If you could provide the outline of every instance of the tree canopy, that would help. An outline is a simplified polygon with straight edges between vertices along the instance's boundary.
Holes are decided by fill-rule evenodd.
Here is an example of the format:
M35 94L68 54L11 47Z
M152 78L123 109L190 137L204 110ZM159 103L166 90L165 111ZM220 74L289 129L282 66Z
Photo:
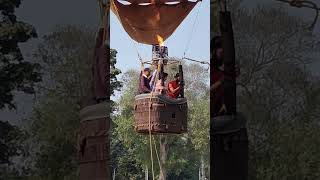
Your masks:
M14 95L14 91L21 91L25 93L34 93L34 84L40 81L39 66L38 64L27 61L24 60L23 56L19 47L19 43L25 42L31 38L37 37L36 31L33 26L27 23L18 20L14 13L15 13L15 9L19 7L21 2L20 0L2 0L0 3L0 10L1 14L0 19L0 80L1 84L0 89L0 108L8 107L11 108L16 108L13 102Z
M166 135L154 137L156 145L152 144L153 148L156 147L159 155L159 161L156 155L157 151L154 151L154 167L156 174L160 174L158 160L161 164L161 168L165 169L167 179L173 179L181 178L186 179L194 179L198 178L198 172L201 166L201 159L207 171L206 176L208 178L209 154L209 73L206 68L197 64L190 64L184 63L185 87L185 94L188 100L189 112L188 127L189 133L181 135ZM133 110L134 98L137 92L139 72L135 70L129 70L123 74L122 79L124 87L121 91L121 97L118 103L117 114L114 115L113 122L115 125L113 129L112 148L112 154L114 161L114 167L117 172L115 177L121 179L128 178L139 179L145 177L144 172L147 167L151 178L151 166L149 136L140 135L133 131L133 121L134 123ZM169 66L164 70L169 74L168 81L172 79L177 70L176 66ZM122 143L123 152L118 154L117 147ZM128 157L126 153L130 154L131 164L127 161ZM166 151L161 151L161 147L165 147ZM161 159L165 159L163 163Z
M18 43L26 43L29 39L37 37L36 31L32 25L18 20L15 14L15 9L19 7L22 1L18 0L1 0L0 3L0 109L3 110L7 108L11 109L15 109L17 108L14 102L15 95L19 92L30 94L34 94L34 87L36 83L41 81L41 77L39 72L40 68L39 64L25 60ZM8 122L12 119L5 119L1 116L0 123L0 164L1 168L0 173L0 178L8 178L16 173L14 167L12 167L12 158L24 154L24 150L21 144L25 139L26 133L17 126L12 125Z
M31 134L31 140L38 143L33 145L31 154L33 159L30 160L30 167L32 167L33 175L39 177L47 179L76 179L78 175L78 162L77 131L80 125L79 118L79 113L83 99L90 93L91 69L90 69L93 57L93 51L95 39L95 31L85 26L66 25L62 26L57 26L52 33L46 35L35 53L35 57L44 69L44 81L39 86L38 100L34 109L30 122L29 130ZM117 75L121 72L115 67L116 61L116 51L112 49L110 51L111 57L110 61L111 73L111 91L113 92L121 87L121 83L117 79Z

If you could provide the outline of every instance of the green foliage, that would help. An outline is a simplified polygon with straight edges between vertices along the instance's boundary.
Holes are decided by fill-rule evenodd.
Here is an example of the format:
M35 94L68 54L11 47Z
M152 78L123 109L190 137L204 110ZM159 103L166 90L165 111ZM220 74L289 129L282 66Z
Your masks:
M137 179L141 179L143 174L142 169L144 169L143 164L149 160L148 156L144 156L148 153L148 147L147 140L145 137L137 135L133 130L133 109L134 97L137 92L137 88L139 73L135 71L128 71L123 75L123 79L124 91L122 91L122 96L117 109L121 114L120 116L114 115L113 122L114 126L112 129L111 150L113 165L117 172L116 175L116 179L126 179L130 178Z
M0 166L5 164L10 166L11 162L10 158L13 157L18 156L23 154L23 148L21 144L23 141L26 134L22 131L16 126L11 125L9 122L6 122L0 121L0 147L1 151L0 158Z
M131 146L131 148L126 147L122 141L116 138L116 134L112 136L111 145L111 146L112 168L115 169L116 173L116 179L122 179L124 180L129 178L136 179L142 179L143 177L141 172L143 171L142 166L137 159L137 155L135 154L136 150L135 147Z
M167 151L168 155L162 167L166 170L168 179L175 179L179 178L188 179L194 179L198 178L198 172L201 162L201 157L209 156L208 152L209 138L209 112L208 71L196 64L184 64L184 72L186 85L185 88L189 106L189 133L182 135L178 135L154 136L160 160L164 155L160 153L160 146L167 146ZM149 136L143 135L139 135L133 131L133 110L134 98L137 93L139 71L130 70L123 74L123 86L121 99L118 103L118 109L113 120L114 124L112 141L119 143L123 147L122 152L115 152L111 155L119 162L127 162L128 156L121 156L129 151L130 158L134 158L134 164L115 164L115 167L118 171L116 178L122 177L119 179L126 177L120 172L127 172L127 178L135 178L132 174L139 174L139 176L144 177L143 171L147 165L149 171L149 175L151 179L151 162L149 142ZM177 70L177 67L169 66L164 70L169 74L168 81L172 79ZM153 155L155 173L159 175L159 170L158 159L154 150ZM208 171L209 161L207 157L205 166ZM117 150L115 144L112 150L112 152ZM138 167L133 171L131 166ZM166 141L165 145L162 141Z
M48 179L59 179L75 172L78 166L77 157L75 129L77 128L79 123L77 115L79 108L74 100L67 99L63 102L53 94L49 94L45 104L40 104L40 106L36 108L31 131L35 141L39 142L39 152L36 152L35 157L36 158L35 167L37 174L43 177L52 177Z
M209 146L209 131L208 127L210 127L210 121L199 121L201 120L210 118L209 115L209 108L203 108L205 107L209 107L209 101L208 99L200 101L196 101L192 106L189 111L190 117L189 125L190 133L189 133L191 140L192 144L193 144L196 151L200 151L203 155L208 154Z
M316 35L311 34L305 27L305 22L301 18L289 15L283 8L259 7L249 10L238 6L232 10L235 33L237 58L240 62L241 74L238 83L238 96L239 108L247 116L250 146L249 179L255 180L288 179L319 179L320 175L316 169L320 169L319 156L319 147L313 144L319 143L319 125L318 121L319 117L319 85L319 78L315 81L306 65L314 61L309 55L317 52L316 45Z
M117 62L116 58L117 52L115 49L110 49L110 62L111 66L110 71L110 85L111 95L113 95L115 91L119 91L121 89L122 85L122 83L121 82L117 80L117 76L121 73L121 71L115 67L116 62Z
M19 7L22 2L19 0L1 0L0 3L0 75L0 109L8 108L11 109L15 109L16 107L13 101L15 93L18 91L30 94L34 94L34 87L36 83L41 81L39 64L25 61L18 44L25 42L31 38L37 37L36 31L31 25L24 22L18 21L15 15L15 9ZM25 155L24 147L22 142L26 139L27 135L25 132L18 127L10 124L9 122L0 120L0 179L17 179L18 172L13 165L12 158L19 156Z
M198 177L198 171L200 167L201 152L197 151L194 147L193 143L191 141L193 140L189 137L182 137L178 139L177 137L170 137L171 139L169 146L170 147L169 154L166 164L165 163L168 173L168 179L176 179L180 178L187 179L197 179Z
M18 162L23 163L19 161L19 160L28 156L29 154L25 146L25 142L29 136L29 134L18 126L12 125L8 122L0 121L0 152L1 150L0 157L0 180L16 180L23 179L23 178L22 174L28 170L27 168L23 167L23 165L15 163Z
M16 108L12 102L14 97L13 91L21 91L25 93L32 94L34 93L34 87L35 83L41 80L39 72L39 64L25 61L19 48L18 43L22 43L28 40L37 36L35 29L30 25L23 22L17 21L16 17L14 14L16 8L18 8L21 2L18 0L12 1L2 0L0 3L0 11L1 15L0 24L0 80L1 84L0 89L0 109L7 107L12 108Z
M34 160L30 160L30 165L34 171L33 175L43 179L78 179L78 160L77 137L76 133L79 126L79 113L82 103L84 97L90 96L90 81L91 71L90 67L93 56L93 51L95 39L95 30L82 26L59 26L50 34L44 37L44 41L40 44L38 49L35 54L35 58L37 58L43 67L45 80L40 85L41 92L38 93L39 99L35 107L31 120L30 130L32 133L32 142L39 142L32 147L37 150L31 153ZM113 92L122 85L117 81L116 75L121 72L115 67L116 61L115 54L116 50L110 50L111 56L111 69L113 86L111 87Z

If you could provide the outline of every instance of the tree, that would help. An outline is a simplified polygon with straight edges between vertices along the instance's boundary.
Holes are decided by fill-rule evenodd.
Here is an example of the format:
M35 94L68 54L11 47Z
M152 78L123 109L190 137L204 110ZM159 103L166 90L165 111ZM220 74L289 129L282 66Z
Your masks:
M1 153L0 160L0 164L10 164L10 157L17 156L21 154L21 144L23 134L20 129L16 126L11 125L9 122L4 122L0 121L0 135L1 139L0 144Z
M16 92L18 91L29 94L34 94L34 84L41 81L39 70L39 64L25 61L23 56L19 47L19 43L23 43L27 41L31 38L37 37L34 27L24 22L18 21L15 15L15 9L19 7L22 2L19 0L2 0L0 3L0 64L0 109L8 108L13 109L17 108L13 101ZM1 173L0 178L8 178L8 176L4 177L7 173L13 176L18 174L12 166L11 158L18 156L23 155L23 148L21 144L26 134L19 127L11 125L8 121L0 120L0 149L1 155L0 159Z
M20 0L2 0L0 3L1 18L0 25L0 66L0 79L1 83L0 90L1 95L0 98L0 108L3 108L7 106L10 108L15 108L15 106L12 102L14 97L13 91L17 90L26 93L34 93L34 83L38 82L40 81L39 66L38 64L25 61L19 48L18 43L22 43L28 40L37 36L35 29L31 25L17 20L17 17L14 15L15 9L19 7L21 2Z
M188 179L196 179L198 176L198 170L201 165L201 157L207 160L203 162L207 168L209 163L207 156L209 156L208 152L209 134L209 106L208 71L202 67L196 64L184 64L184 70L186 86L186 97L188 98L189 110L189 133L183 135L161 136L154 136L159 157L159 161L154 150L154 169L159 178L161 174L158 163L160 163L164 177L167 179L175 179L179 178ZM131 172L125 177L132 178L138 174L143 177L143 172L139 171L147 166L150 173L151 169L151 165L149 141L149 136L139 135L133 131L133 109L134 97L137 93L137 89L139 72L130 70L123 75L123 81L125 85L121 92L122 94L121 99L118 103L117 114L113 119L115 126L113 129L114 135L113 141L121 141L125 148L135 159L135 164L122 164L116 167L118 169L117 178L125 178L124 174L119 174L119 169L122 169L121 172ZM169 75L168 79L172 79L177 69L173 67L167 67L166 71ZM133 171L131 171L133 166L138 167ZM120 159L125 157L117 157Z
M65 25L67 26L59 26L51 33L44 38L38 49L35 53L35 58L39 60L44 70L44 82L39 85L42 93L37 94L39 99L35 107L31 121L30 130L34 141L39 143L33 148L38 150L32 153L35 161L31 161L35 176L48 179L77 179L78 160L77 137L75 133L79 126L79 119L78 115L82 104L82 99L90 93L90 75L91 71L90 67L93 56L93 51L95 39L95 34L93 29L82 26ZM116 62L115 54L116 50L111 50L111 80L112 84L111 89L113 92L121 86L116 77L120 72L115 66Z
M134 100L134 97L137 91L137 85L138 81L139 73L133 70L124 73L122 78L122 82L124 86L121 92L122 94L121 99L116 106L117 112L113 114L112 122L113 126L111 132L112 130L111 147L111 152L113 164L113 168L117 171L116 175L116 179L137 179L143 177L142 169L144 169L144 164L149 164L148 156L144 155L148 153L147 139L143 138L143 136L140 136L133 132L132 128L133 116L133 108L132 104ZM134 162L129 164L128 161ZM120 150L119 147L124 147ZM131 155L129 160L128 155ZM116 114L121 113L118 115Z
M12 125L8 122L6 122L0 121L0 175L0 179L9 179L18 178L19 174L12 161L12 157L24 156L25 152L22 144L26 138L27 134L18 127Z
M236 46L237 58L240 62L241 72L238 89L238 96L239 108L247 116L250 147L249 179L318 179L320 175L315 169L319 169L320 165L319 160L319 148L310 144L317 143L319 140L314 137L319 136L319 124L316 123L319 100L318 88L319 80L315 80L310 73L310 70L306 68L308 63L312 63L313 58L308 55L316 51L317 44L316 35L309 32L305 27L306 22L302 19L294 16L289 16L282 8L262 7L261 6L250 11L244 8L239 7L232 9L236 41Z

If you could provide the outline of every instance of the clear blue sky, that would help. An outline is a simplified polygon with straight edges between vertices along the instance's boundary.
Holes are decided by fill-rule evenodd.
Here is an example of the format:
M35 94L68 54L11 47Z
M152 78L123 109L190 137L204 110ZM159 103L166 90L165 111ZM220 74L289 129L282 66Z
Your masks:
M187 57L204 61L209 61L210 57L210 0L205 0L202 2L198 3L195 7L191 12L172 35L165 42L165 44L168 48L169 56L176 57L182 57L185 50L191 34L192 34L189 47L186 53ZM151 45L139 44L130 38L115 15L111 12L110 26L111 40L110 38L111 48L118 50L117 59L117 67L124 72L130 69L140 69L140 62L137 53L137 48L140 55L145 59L150 60L152 51ZM193 31L195 33L191 33L192 28L198 12L198 15L195 27Z

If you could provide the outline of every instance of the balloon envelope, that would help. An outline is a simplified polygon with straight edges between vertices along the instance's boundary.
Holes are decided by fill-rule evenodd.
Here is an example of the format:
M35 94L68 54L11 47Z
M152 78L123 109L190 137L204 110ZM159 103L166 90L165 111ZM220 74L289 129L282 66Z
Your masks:
M125 30L131 38L140 43L149 44L160 44L169 37L170 37L177 28L199 1L177 0L128 0L124 1L118 0L111 0L111 9L118 18Z

